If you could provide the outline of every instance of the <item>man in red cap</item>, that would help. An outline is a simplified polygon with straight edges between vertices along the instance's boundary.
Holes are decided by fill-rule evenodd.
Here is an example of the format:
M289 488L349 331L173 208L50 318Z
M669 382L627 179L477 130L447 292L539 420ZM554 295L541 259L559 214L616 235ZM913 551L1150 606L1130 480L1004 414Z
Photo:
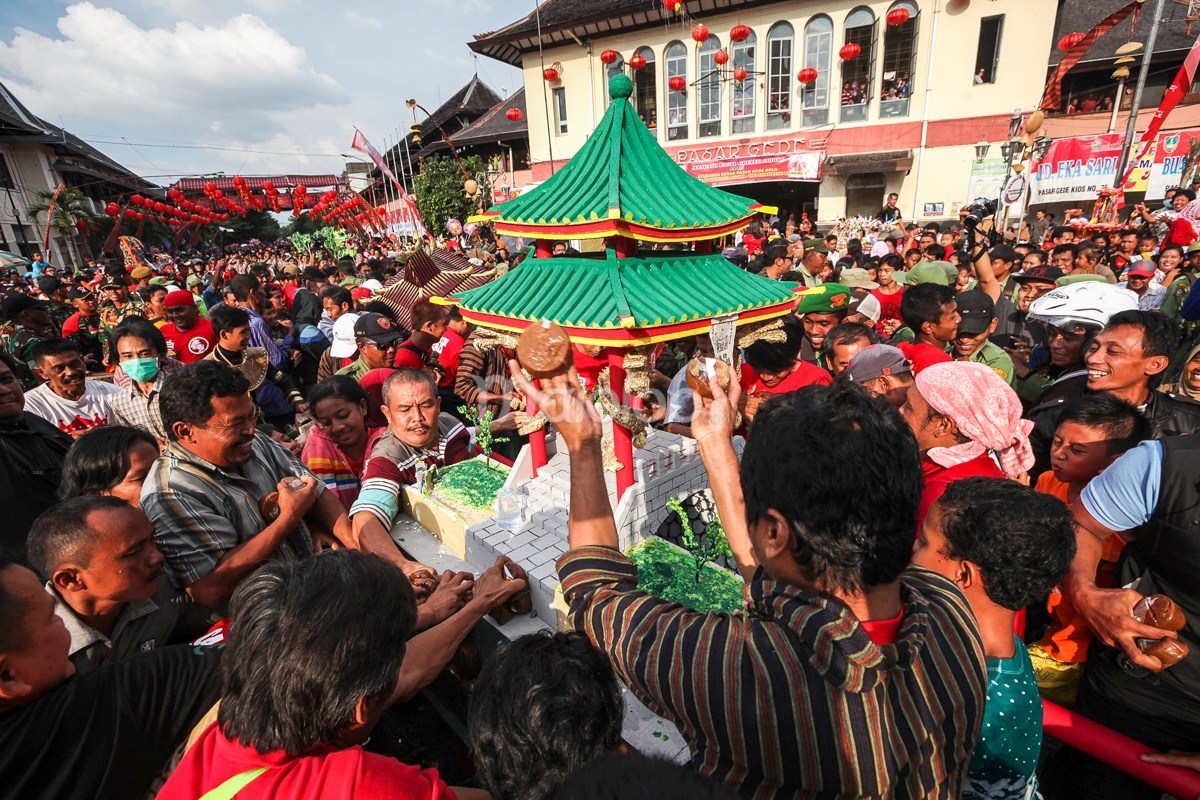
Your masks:
M1139 296L1139 310L1146 311L1159 311L1166 298L1167 290L1164 286L1151 282L1155 275L1155 263L1145 260L1135 261L1125 272L1124 279L1118 286L1132 291Z
M185 365L205 358L213 349L216 343L216 339L211 322L201 317L195 303L195 297L190 291L176 290L167 294L164 302L166 315L169 321L161 330L168 344L168 355L177 359Z

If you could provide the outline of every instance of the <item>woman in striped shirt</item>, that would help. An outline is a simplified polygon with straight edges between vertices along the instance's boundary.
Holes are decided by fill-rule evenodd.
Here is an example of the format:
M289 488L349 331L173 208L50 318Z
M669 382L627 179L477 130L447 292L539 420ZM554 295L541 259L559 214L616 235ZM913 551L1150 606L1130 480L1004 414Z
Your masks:
M386 428L368 427L367 420L368 398L362 387L350 377L338 375L327 378L316 386L309 395L309 406L316 424L306 440L301 457L303 462L326 486L348 511L359 495L364 464L376 442L386 433Z

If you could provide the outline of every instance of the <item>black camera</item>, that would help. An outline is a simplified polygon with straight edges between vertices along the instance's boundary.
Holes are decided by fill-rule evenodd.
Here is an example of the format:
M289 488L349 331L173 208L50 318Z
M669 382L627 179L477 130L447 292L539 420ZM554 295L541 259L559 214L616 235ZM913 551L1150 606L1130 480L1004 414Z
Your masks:
M969 229L973 229L977 227L983 219L994 216L998 208L998 199L991 199L977 198L967 207L967 214L963 220L963 225Z

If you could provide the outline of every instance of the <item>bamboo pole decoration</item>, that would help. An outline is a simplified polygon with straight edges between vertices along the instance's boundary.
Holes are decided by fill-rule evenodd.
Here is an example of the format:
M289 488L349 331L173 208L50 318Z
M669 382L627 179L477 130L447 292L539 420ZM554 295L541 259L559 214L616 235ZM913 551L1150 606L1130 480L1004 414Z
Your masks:
M57 187L53 195L46 213L47 213L46 225L44 231L42 253L43 257L49 264L50 256L49 248L50 236L50 229L57 201L60 194L65 188L65 183L60 183Z

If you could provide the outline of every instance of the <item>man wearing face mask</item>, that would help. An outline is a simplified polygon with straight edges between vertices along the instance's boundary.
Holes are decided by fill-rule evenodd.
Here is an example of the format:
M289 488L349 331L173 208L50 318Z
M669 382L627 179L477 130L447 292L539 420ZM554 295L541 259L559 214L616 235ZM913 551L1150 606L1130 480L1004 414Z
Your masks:
M132 381L112 399L113 412L119 424L146 430L162 444L167 442L167 434L162 421L159 399L164 379L161 369L167 346L162 331L143 318L131 317L118 325L111 336L113 357Z

